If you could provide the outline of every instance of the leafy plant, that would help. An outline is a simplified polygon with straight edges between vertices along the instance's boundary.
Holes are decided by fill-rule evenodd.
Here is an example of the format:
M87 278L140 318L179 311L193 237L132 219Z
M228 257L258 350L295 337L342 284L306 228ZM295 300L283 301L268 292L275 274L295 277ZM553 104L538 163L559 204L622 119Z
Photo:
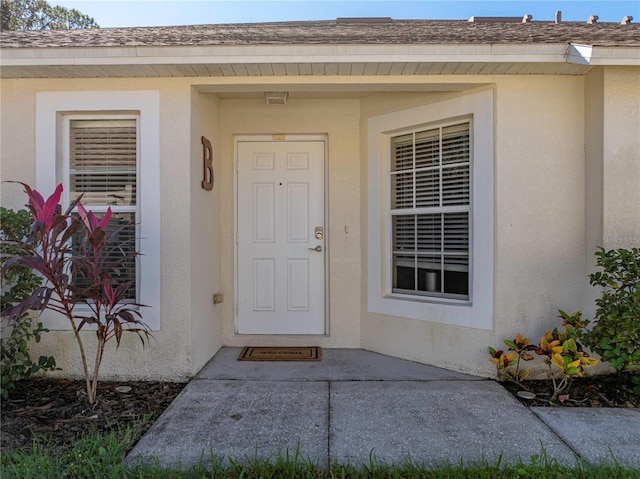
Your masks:
M30 314L24 312L12 321L2 319L1 323L0 354L0 393L6 400L18 380L29 377L39 371L56 369L55 359L51 356L40 356L37 362L32 361L29 351L29 344L31 340L40 341L42 333L49 331L39 322L34 325ZM0 239L16 242L13 244L0 244L0 265L3 265L8 255L19 254L21 250L20 242L28 236L31 223L29 213L25 210L15 211L0 206ZM2 277L2 293L0 297L0 308L4 310L11 307L29 297L35 289L41 284L41 280L28 268L16 266L6 270Z
M132 260L121 253L127 248L119 248L115 241L124 226L106 232L111 215L111 208L99 221L94 213L85 209L79 199L74 201L63 214L59 203L63 187L59 184L54 193L45 200L41 194L22 183L29 200L28 206L32 219L31 234L22 244L23 250L8 259L3 269L17 265L31 269L43 277L45 282L28 297L12 307L2 311L3 316L13 320L32 308L39 311L47 309L65 316L68 320L79 348L86 385L88 403L95 404L100 367L107 341L114 339L119 347L124 330L136 334L144 346L150 335L149 328L142 320L140 309L142 305L127 300L127 290L132 287L134 281L115 281L124 262ZM88 324L95 329L97 342L95 358L91 369L80 331ZM78 213L72 213L76 207Z
M535 351L538 356L544 356L542 360L549 368L549 378L552 384L552 395L549 402L554 404L561 393L569 387L571 378L582 376L585 368L591 367L598 363L597 359L589 357L583 350L578 340L583 334L588 321L582 320L580 311L570 315L563 311L559 311L559 316L563 321L563 330L548 331L542 336L538 345L531 345L529 338L523 338L519 333L514 340L505 340L504 343L511 352L497 351L489 346L490 361L497 366L498 378L512 380L524 388L522 380L529 376L529 370L520 370L520 360L531 361L535 358L528 351Z
M602 296L596 300L597 309L594 328L585 334L585 343L595 352L620 373L630 371L640 366L640 249L636 248L630 250L618 249L606 251L601 248L596 254L598 264L603 270L590 275L590 285L603 287Z
M530 345L530 338L523 338L519 333L514 340L504 340L503 342L512 352L505 354L503 350L496 351L493 347L489 347L489 351L491 355L490 361L496 365L499 378L505 378L513 380L518 383L529 375L529 370L525 369L520 370L520 360L530 361L535 358L527 351L536 350L535 346Z

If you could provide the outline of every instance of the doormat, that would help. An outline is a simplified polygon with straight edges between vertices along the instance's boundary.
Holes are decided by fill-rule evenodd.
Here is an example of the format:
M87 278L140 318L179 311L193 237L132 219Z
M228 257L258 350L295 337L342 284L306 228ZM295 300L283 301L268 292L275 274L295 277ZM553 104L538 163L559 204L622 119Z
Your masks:
M238 358L241 361L321 361L321 347L244 347Z

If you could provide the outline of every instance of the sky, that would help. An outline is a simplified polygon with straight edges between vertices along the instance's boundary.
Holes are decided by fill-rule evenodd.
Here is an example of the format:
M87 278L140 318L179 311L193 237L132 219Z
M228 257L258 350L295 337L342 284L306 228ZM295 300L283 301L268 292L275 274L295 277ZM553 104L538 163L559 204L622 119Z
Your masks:
M530 13L535 21L553 21L556 11L562 11L562 21L586 21L590 15L598 15L600 22L620 22L623 17L629 15L634 17L634 22L640 22L640 1L574 0L555 1L543 0L501 0L495 1L473 0L399 0L395 1L381 0L256 0L250 1L238 0L49 0L50 4L76 9L92 17L102 28L113 27L184 25L214 23L243 23L302 20L329 20L341 17L390 17L396 19L445 19L466 20L472 16L522 16Z

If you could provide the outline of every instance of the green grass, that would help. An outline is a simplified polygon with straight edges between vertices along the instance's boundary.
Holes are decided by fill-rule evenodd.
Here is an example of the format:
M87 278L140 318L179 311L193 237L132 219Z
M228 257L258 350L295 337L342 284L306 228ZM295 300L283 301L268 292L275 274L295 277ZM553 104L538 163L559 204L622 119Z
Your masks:
M3 453L1 460L0 476L4 479L76 478L81 479L123 479L182 479L201 478L230 479L396 479L404 478L427 479L456 479L460 478L491 479L631 479L640 477L640 471L613 465L564 467L542 455L532 458L530 462L513 465L493 464L482 464L471 466L449 465L432 468L409 462L393 466L371 460L367 465L334 464L328 469L303 458L296 452L292 454L285 453L265 461L255 458L245 458L242 462L226 459L202 457L198 465L182 469L163 468L157 463L131 467L121 464L125 454L137 438L132 429L113 431L104 435L97 434L85 437L66 448L54 448L45 443L35 443L31 453Z

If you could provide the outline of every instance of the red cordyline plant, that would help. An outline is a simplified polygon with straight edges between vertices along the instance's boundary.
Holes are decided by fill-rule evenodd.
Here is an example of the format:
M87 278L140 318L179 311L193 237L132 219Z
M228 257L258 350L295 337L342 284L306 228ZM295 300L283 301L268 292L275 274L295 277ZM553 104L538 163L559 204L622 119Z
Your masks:
M43 311L47 309L63 315L68 319L79 347L85 379L88 401L91 405L95 404L99 371L107 341L114 339L118 347L124 331L132 332L142 340L143 348L150 335L150 329L142 320L140 309L142 305L126 300L126 292L133 285L133 281L118 282L114 279L125 261L133 259L123 256L121 247L113 241L125 226L120 227L107 234L107 227L112 213L110 207L100 220L80 203L80 198L72 202L64 214L59 203L63 188L59 184L53 194L45 200L42 195L21 182L30 201L27 206L33 218L31 234L22 244L24 253L9 258L5 264L5 269L17 264L30 268L43 277L43 286L37 288L31 296L13 307L2 311L2 316L11 320L29 310ZM91 371L80 331L88 325L95 329L97 342L95 359ZM72 214L73 209L77 209L77 214Z

